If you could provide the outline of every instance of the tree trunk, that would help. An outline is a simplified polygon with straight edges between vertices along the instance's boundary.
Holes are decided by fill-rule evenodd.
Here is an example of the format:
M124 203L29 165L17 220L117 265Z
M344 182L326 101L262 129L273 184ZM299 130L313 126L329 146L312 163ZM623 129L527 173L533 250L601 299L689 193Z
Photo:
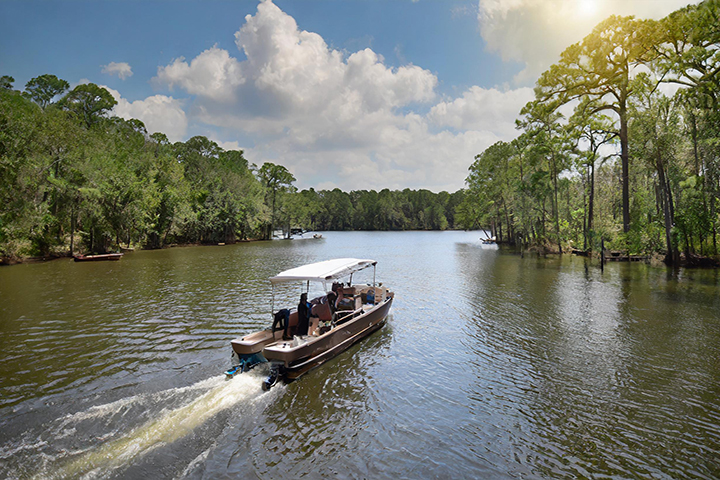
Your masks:
M628 124L625 100L620 102L619 112L620 122L620 135L622 171L622 199L623 221L623 230L626 234L629 230L630 219L629 216L629 162L628 139Z
M74 254L74 236L76 224L74 223L76 222L75 215L75 202L72 203L71 212L71 217L70 221L71 225L70 238L70 256L72 257Z
M269 235L267 239L272 239L274 234L274 227L275 205L275 192L273 189L272 204L271 214L270 225L270 230Z
M590 249L592 252L592 244L594 228L594 163L595 161L593 156L593 161L591 162L590 179L589 208L588 206L588 230L590 237L591 241L590 245Z
M513 229L510 221L510 217L508 211L507 204L508 203L503 200L504 213L507 227L507 235L508 241L509 243L513 243L514 236L513 235Z
M562 253L562 249L560 232L559 221L559 205L558 196L557 173L557 167L554 153L552 156L553 184L554 191L553 196L554 219L556 230L557 239L556 237L560 255Z
M713 246L713 254L716 255L718 254L717 245L717 235L715 209L715 197L711 195L710 200L710 216L712 223L711 232L712 230Z
M588 187L589 183L589 170L587 177L582 176L583 196L583 221L582 225L583 233L583 251L587 251L588 247L588 200L586 196L587 192L589 197Z
M664 262L669 265L674 265L676 257L672 243L671 229L674 222L673 218L672 199L666 179L662 159L659 151L657 151L656 168L658 174L662 197L661 198L663 207L667 254Z

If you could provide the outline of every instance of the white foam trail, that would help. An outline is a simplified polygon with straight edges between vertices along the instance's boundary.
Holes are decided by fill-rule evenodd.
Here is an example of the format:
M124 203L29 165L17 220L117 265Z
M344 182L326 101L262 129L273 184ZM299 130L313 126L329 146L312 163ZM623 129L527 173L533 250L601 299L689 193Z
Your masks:
M102 417L111 414L113 414L123 408L134 404L141 400L145 395L142 394L118 400L107 404L94 406L90 407L87 411L79 412L73 414L69 414L62 418L62 420L58 428L63 428L71 423L78 423L84 420Z
M218 413L244 400L258 397L261 392L262 378L248 374L243 374L230 381L225 381L223 376L215 377L183 389L197 389L199 384L217 385L182 407L162 412L158 418L152 419L119 438L91 450L54 472L43 472L34 478L95 478L124 465L128 465L133 459L146 454L160 446L174 442L190 433L196 428ZM104 411L112 403L97 408Z
M123 408L132 406L149 398L158 399L173 395L181 394L192 391L213 388L217 386L223 381L223 377L212 377L188 386L175 388L161 392L150 394L141 394L128 397L105 404L93 406L85 411L66 415L58 427L62 428L71 423L77 423L89 419L99 418L114 414Z

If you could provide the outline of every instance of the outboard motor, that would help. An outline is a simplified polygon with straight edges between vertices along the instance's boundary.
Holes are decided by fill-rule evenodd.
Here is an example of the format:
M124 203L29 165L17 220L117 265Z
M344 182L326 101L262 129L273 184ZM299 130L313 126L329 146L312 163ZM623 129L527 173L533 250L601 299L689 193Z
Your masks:
M283 364L279 363L271 363L269 377L263 381L262 387L263 391L268 391L275 385L282 375L284 368Z

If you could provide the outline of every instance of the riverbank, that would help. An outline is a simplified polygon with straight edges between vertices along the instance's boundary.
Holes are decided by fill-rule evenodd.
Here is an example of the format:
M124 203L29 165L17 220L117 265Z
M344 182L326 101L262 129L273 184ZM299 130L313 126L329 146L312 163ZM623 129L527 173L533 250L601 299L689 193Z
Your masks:
M556 244L529 245L525 249L501 241L497 243L514 250L519 254L554 255L572 255L588 257L601 262L600 253L595 251L585 251L570 247L560 252ZM648 264L654 267L661 267L666 266L664 254L656 252L638 255L620 251L605 249L605 262L635 262ZM73 255L66 250L70 246L66 246L63 250L58 249L45 256L18 256L14 257L0 256L0 266L6 266L27 263L40 263L65 258L72 258ZM222 246L243 243L270 241L270 239L251 238L232 242L220 243L174 243L165 245L159 248L147 248L139 244L132 244L125 248L121 247L118 251L125 253L146 250L159 250L182 247L213 246ZM682 252L679 257L678 268L720 268L720 255L714 256L704 256ZM449 229L447 231L461 231L463 230ZM82 254L75 251L75 255ZM408 230L408 232L419 230Z
M71 252L61 250L55 250L44 256L0 256L0 266L7 266L28 263L40 263L47 262L64 258L72 258L76 255L90 255L90 252L81 252L77 251L71 254ZM146 248L140 245L132 244L126 248L120 247L117 253L127 253L135 251L152 250L160 250L172 248L183 247L212 246L222 246L243 243L263 241L269 241L264 239L248 239L244 240L237 240L233 242L221 243L194 243L168 244L158 248ZM114 253L109 251L108 253Z
M654 267L667 267L664 253L655 252L640 254L631 254L624 251L605 249L604 262L634 262L648 264ZM532 245L522 250L516 246L507 246L510 248L516 248L519 253L524 254L549 255L573 255L587 257L599 262L603 260L599 251L585 251L573 248L564 249L561 253L556 244L546 244L544 245ZM678 268L720 268L720 255L710 256L705 256L680 252L679 259Z

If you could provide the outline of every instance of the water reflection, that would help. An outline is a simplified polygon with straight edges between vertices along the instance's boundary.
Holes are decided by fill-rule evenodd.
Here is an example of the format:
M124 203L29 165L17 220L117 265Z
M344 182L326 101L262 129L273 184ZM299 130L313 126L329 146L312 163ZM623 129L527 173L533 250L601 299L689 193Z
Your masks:
M481 276L469 276L473 309L480 312L468 327L470 336L478 340L474 355L480 373L472 389L473 398L491 407L473 411L476 417L475 435L497 434L502 438L496 455L511 451L520 473L553 476L621 476L629 471L646 476L682 476L693 457L693 475L704 478L717 476L718 466L709 455L719 447L717 429L696 420L697 409L701 406L701 417L717 419L717 402L707 402L709 395L717 393L717 365L710 367L708 360L717 357L718 335L697 330L697 323L718 325L710 310L716 301L716 295L697 295L697 285L690 286L644 266L622 265L607 269L605 275L587 265L584 259L532 258L521 261L502 256L493 266L493 271ZM487 428L487 423L496 423L498 409L503 426L497 433ZM699 385L712 386L709 392ZM482 368L493 369L491 375ZM478 271L478 265L467 270Z
M312 472L314 475L325 476L351 467L343 462L342 452L378 447L382 437L377 435L376 422L382 400L377 396L379 367L387 359L392 337L392 328L384 328L376 334L351 348L347 353L328 362L320 369L313 370L300 380L288 385L286 393L264 411L262 427L247 431L236 431L238 446L220 467L240 475L249 463L256 474L262 478L297 478ZM353 469L357 458L350 459Z
M582 258L520 256L481 248L475 232L336 232L317 242L268 242L219 247L182 248L129 254L119 263L77 264L62 261L0 269L0 373L0 478L83 474L90 478L184 478L337 476L347 478L477 478L604 477L718 478L720 449L720 282L716 271L672 271L636 264L609 264L603 272ZM263 394L259 391L260 373L229 385L217 378L228 362L230 338L267 326L271 301L268 277L299 264L343 256L378 259L378 278L397 292L389 325L352 349L294 383ZM298 290L279 289L277 303L296 303Z

